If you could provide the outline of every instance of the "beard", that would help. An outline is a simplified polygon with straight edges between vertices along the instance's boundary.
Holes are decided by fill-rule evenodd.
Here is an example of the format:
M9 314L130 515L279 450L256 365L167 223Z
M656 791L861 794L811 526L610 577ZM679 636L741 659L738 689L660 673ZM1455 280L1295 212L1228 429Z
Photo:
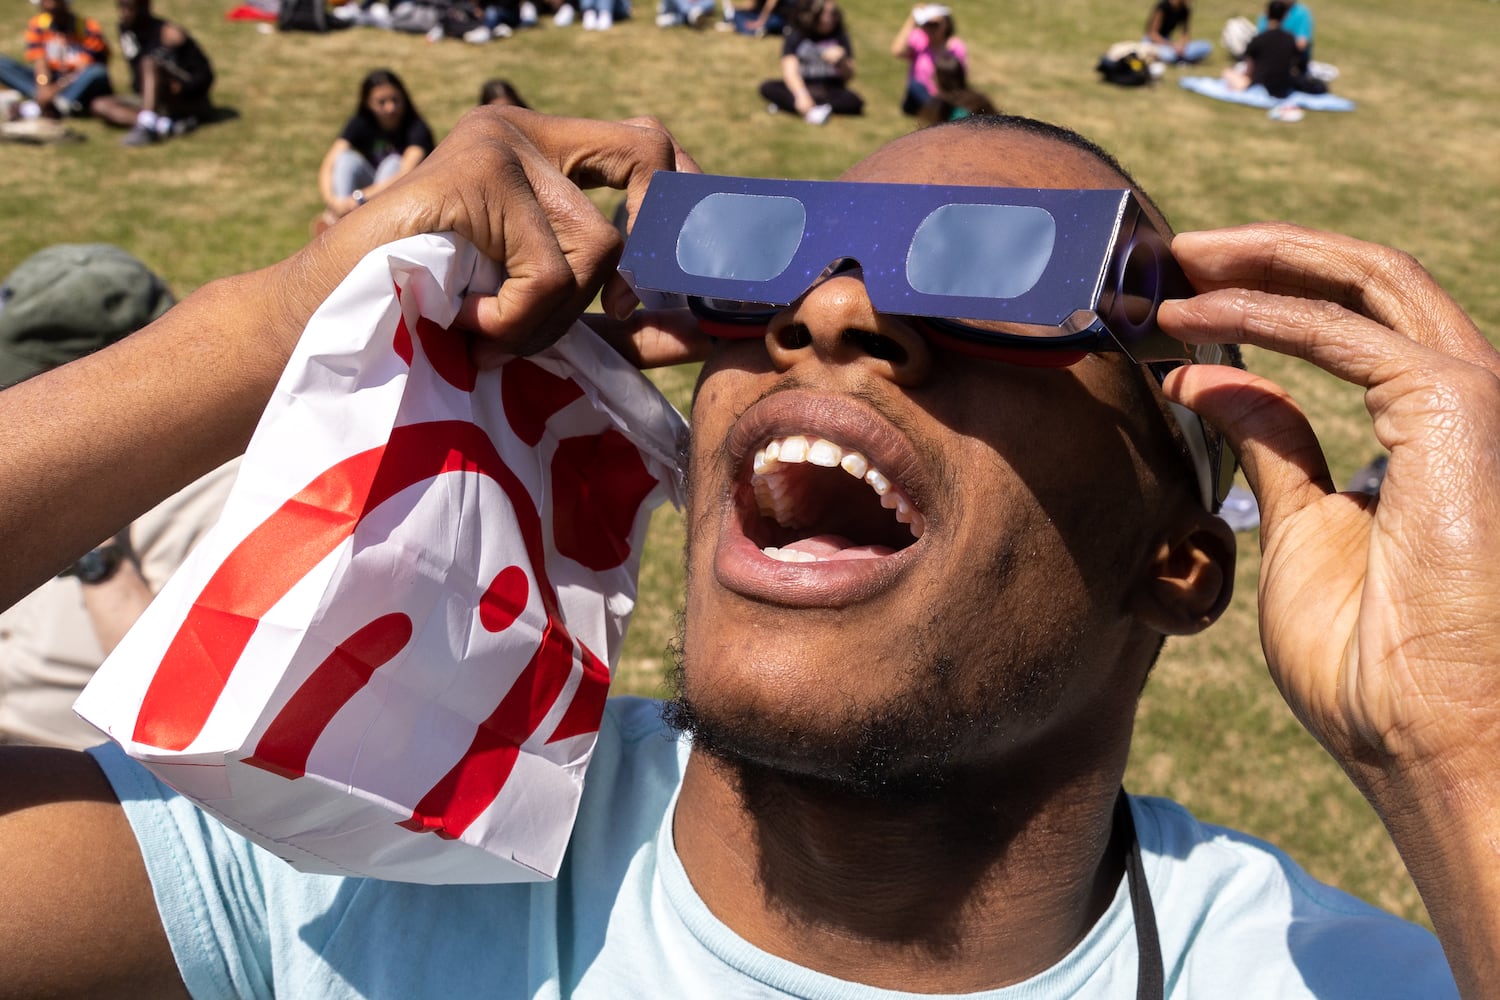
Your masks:
M990 784L998 777L982 756L981 747L994 745L1009 730L1021 739L1051 716L1062 683L1078 670L1077 636L1060 634L1049 622L1047 652L966 671L949 652L929 652L908 669L900 693L866 706L846 702L838 712L775 712L746 701L717 698L694 689L681 631L671 646L672 663L667 676L670 694L662 713L668 725L691 738L694 748L735 771L742 786L761 785L770 777L893 806L934 803L975 782ZM1035 648L1030 641L1018 641L1011 648Z

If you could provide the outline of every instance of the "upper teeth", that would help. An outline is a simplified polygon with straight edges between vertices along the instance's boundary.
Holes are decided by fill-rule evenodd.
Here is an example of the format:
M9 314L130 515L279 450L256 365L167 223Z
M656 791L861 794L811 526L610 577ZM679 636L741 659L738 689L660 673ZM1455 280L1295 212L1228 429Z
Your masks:
M827 468L842 468L847 474L866 483L878 495L883 506L894 511L897 521L908 524L914 538L920 538L925 530L925 520L902 490L876 468L858 451L847 449L825 439L794 435L772 440L755 453L751 482L760 512L787 527L806 526L797 524L799 505L791 494L790 482L776 474L786 465L807 463Z

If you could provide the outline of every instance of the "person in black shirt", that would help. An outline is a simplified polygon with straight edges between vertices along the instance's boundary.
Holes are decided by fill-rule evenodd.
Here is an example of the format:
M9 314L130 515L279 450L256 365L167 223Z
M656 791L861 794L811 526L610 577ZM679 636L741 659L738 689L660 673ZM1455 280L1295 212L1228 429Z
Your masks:
M199 45L185 29L152 13L151 0L118 0L120 48L130 68L133 99L111 94L94 99L90 111L107 122L131 129L121 141L125 146L145 146L191 130L210 109L209 92L215 77L212 65Z
M1240 64L1226 72L1226 77L1237 90L1260 83L1272 97L1286 98L1294 91L1316 94L1325 93L1328 89L1324 82L1309 75L1303 70L1303 57L1297 39L1280 26L1289 6L1284 0L1273 0L1268 5L1266 15L1267 28L1250 41Z
M372 71L362 80L357 108L323 158L319 174L319 189L327 208L314 227L318 231L357 208L396 179L411 171L433 150L435 143L431 130L415 108L401 79L387 68Z
M795 111L813 125L822 125L830 114L858 115L863 111L864 99L847 86L854 75L853 52L840 9L835 0L800 0L784 37L781 58L782 78L764 81L760 87L760 94L769 104L772 111Z
M1190 26L1192 9L1189 0L1158 0L1152 8L1144 34L1144 40L1155 48L1161 61L1167 63L1197 63L1208 57L1212 50L1212 44L1204 40L1196 40L1191 37ZM1179 36L1175 41L1174 34Z

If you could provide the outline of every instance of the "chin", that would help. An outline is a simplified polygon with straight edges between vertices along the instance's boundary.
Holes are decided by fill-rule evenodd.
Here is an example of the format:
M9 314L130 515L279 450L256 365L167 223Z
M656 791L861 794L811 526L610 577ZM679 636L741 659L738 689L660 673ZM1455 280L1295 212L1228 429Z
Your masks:
M948 654L935 654L907 668L884 693L860 699L805 671L802 682L775 683L751 662L739 663L734 671L705 677L681 656L668 675L673 695L664 708L664 720L693 740L694 750L731 767L743 779L776 777L795 783L816 785L859 798L907 804L941 797L975 770L991 770L996 748L1022 745L1051 719L1071 656L1062 643L1053 655L1020 669L965 670Z

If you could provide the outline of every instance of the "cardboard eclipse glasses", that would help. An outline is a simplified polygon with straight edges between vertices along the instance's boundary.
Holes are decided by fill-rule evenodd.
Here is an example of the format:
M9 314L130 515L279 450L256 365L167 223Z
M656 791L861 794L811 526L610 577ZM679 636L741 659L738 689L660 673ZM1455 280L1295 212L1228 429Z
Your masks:
M1160 301L1194 294L1164 240L1130 190L1068 190L777 180L662 172L653 177L618 268L648 306L687 305L715 336L760 337L769 319L804 294L834 265L857 262L871 303L882 313L921 318L930 333L953 349L1027 364L1068 365L1090 352L1119 351L1160 378L1179 363L1222 361L1220 345L1188 345L1162 334L1154 322ZM1216 510L1233 477L1234 460L1217 432L1186 410L1169 403L1182 428L1207 509Z

